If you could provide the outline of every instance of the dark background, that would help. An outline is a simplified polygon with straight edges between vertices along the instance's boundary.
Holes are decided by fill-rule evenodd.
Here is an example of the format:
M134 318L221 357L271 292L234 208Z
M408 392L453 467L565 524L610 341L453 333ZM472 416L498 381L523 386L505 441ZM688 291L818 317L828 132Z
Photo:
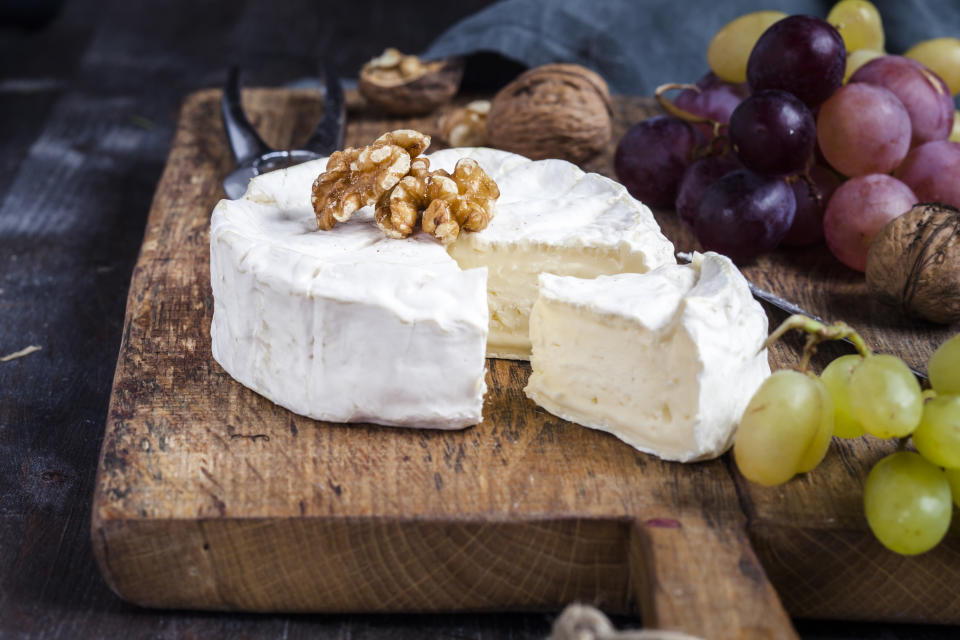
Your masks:
M422 52L446 27L490 4L477 0L449 2L307 2L169 0L161 2L69 0L54 14L56 3L0 1L0 356L36 343L43 351L0 365L0 638L375 638L402 637L539 638L547 633L553 614L409 616L263 616L141 610L121 602L106 588L94 564L89 543L89 516L93 482L123 318L126 293L152 196L169 148L179 105L189 91L222 84L227 65L242 66L247 84L272 85L311 84L320 58L333 57L348 77L386 45ZM705 48L713 31L746 10L779 7L825 13L830 3L774 1L761 4L672 1L633 2L628 35L613 33L611 43L624 43L619 60L654 60L637 65L654 70L620 89L644 94L664 79L690 81L705 71ZM958 2L878 3L888 20L889 49L896 52L919 38L960 34ZM798 621L804 638L956 638L960 630L931 627ZM477 86L500 82L519 68L488 57L471 61L469 79ZM624 9L625 3L590 3L595 16ZM556 12L572 3L542 2ZM617 624L638 626L639 621L619 619Z

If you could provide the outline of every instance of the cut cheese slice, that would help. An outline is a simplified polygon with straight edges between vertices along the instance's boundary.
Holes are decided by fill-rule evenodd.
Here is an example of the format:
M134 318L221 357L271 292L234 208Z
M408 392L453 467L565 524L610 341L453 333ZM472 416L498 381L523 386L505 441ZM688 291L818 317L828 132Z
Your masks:
M718 457L731 445L736 427L752 394L770 372L766 350L760 351L767 334L767 316L751 295L747 282L729 259L714 253L698 254L690 265L665 265L646 274L621 274L588 280L544 274L539 277L540 293L531 313L532 373L525 391L537 404L560 417L585 426L608 431L638 449L668 460L689 461Z

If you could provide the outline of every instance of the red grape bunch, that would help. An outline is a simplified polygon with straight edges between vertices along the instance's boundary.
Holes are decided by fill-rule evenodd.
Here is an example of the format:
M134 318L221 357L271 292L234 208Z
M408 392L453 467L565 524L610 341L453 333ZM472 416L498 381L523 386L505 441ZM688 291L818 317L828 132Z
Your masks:
M884 36L879 13L868 0L840 0L825 19L763 10L737 18L717 32L706 54L711 71L695 85L663 85L656 94L669 115L648 119L632 127L619 143L615 156L615 174L634 196L654 207L673 207L704 247L743 262L780 245L807 245L824 239L835 256L849 267L863 271L870 242L881 227L922 200L960 207L960 118L954 109L952 92L960 91L960 39L941 38L918 44L905 57L883 54ZM686 89L670 103L663 94L678 87Z

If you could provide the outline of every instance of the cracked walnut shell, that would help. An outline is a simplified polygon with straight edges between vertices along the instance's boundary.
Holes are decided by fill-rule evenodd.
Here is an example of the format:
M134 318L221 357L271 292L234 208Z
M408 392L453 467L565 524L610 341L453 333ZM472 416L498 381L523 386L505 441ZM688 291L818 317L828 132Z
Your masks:
M562 158L577 163L582 162L602 151L610 141L612 135L611 106L609 91L606 83L598 74L582 66L573 64L549 64L526 71L495 95L487 119L487 133L493 146L535 159Z
M382 194L390 190L409 172L413 155L417 155L429 146L430 140L428 136L412 130L398 130L383 135L370 145L359 149L349 148L335 152L329 158L325 171L318 176L313 185L311 199L320 230L329 230L338 222L345 222L361 207L374 205Z
M358 90L369 103L388 113L400 115L422 115L431 112L454 96L459 88L463 70L462 59L450 58L434 61L421 61L417 56L405 55L393 48L388 48L379 56L369 61L362 67L358 83Z

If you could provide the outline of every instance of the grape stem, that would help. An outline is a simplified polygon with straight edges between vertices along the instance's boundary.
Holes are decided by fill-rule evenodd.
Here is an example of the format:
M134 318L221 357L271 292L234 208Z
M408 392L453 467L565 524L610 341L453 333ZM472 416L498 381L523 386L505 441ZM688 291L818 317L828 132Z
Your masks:
M809 195L817 204L820 208L824 206L823 198L819 188L818 188L810 175L810 170L808 166L803 172L789 176L785 179L788 184L792 184L798 181L803 181L807 189Z
M701 90L698 86L693 84L675 83L667 83L657 87L655 91L655 97L662 108L669 114L680 119L693 124L707 124L711 126L715 138L719 138L721 129L724 125L716 120L696 115L679 107L674 103L665 97L665 92L673 90L683 90L690 89L700 94Z
M861 336L845 322L839 322L829 325L800 314L795 314L786 319L771 333L763 344L762 349L768 348L787 332L794 329L806 332L808 335L800 365L800 372L805 371L813 354L816 350L816 346L822 341L847 339L852 343L862 357L870 356L871 352Z

